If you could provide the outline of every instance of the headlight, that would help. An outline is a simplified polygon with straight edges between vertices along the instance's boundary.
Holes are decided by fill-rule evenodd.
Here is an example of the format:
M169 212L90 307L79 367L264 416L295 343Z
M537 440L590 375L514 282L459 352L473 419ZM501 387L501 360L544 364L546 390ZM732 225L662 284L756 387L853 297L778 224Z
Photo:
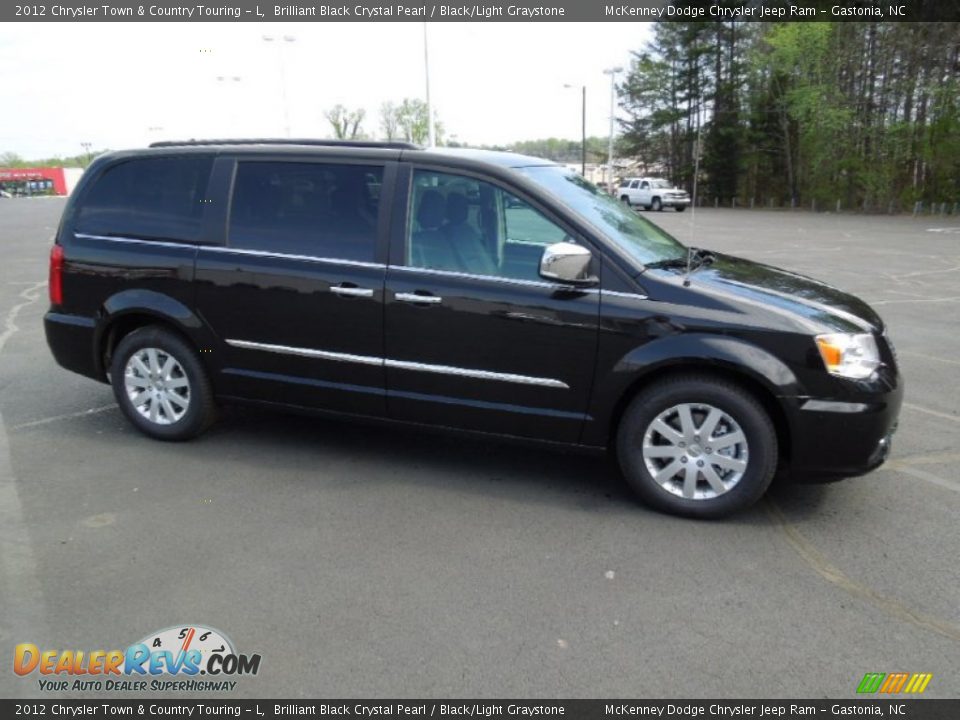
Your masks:
M852 379L863 379L869 377L881 364L875 337L871 334L827 334L814 337L828 373Z

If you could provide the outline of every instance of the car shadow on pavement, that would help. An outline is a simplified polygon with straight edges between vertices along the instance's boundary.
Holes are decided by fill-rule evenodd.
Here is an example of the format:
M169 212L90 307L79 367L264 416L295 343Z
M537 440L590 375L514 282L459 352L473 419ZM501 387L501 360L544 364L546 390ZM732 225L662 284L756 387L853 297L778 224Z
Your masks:
M244 461L262 457L266 472L328 467L332 463L349 463L359 480L416 483L467 492L507 497L519 501L552 502L582 510L625 510L643 516L668 517L636 501L610 454L499 438L487 438L430 428L391 426L373 422L349 421L238 406L225 408L221 421L198 442L238 444L245 448ZM796 522L816 513L829 492L829 485L797 485L776 478L768 496ZM723 522L763 526L775 521L761 503L748 511L727 519Z

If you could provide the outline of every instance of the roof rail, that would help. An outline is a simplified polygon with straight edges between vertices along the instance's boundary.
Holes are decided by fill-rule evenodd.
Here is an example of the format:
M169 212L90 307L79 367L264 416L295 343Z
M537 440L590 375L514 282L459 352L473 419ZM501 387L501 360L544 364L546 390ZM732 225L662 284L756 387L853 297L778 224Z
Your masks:
M151 143L148 147L155 148L191 146L226 145L282 145L346 147L395 149L422 149L418 145L406 142L354 140L308 139L273 138L252 138L248 139L211 139L203 140L193 139L182 141L162 141Z

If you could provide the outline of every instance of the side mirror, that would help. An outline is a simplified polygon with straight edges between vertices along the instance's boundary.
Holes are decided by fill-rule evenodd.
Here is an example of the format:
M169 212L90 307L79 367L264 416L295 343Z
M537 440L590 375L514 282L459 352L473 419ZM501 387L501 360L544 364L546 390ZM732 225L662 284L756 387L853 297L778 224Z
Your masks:
M589 275L590 266L592 255L588 249L580 245L567 242L559 242L546 247L540 260L539 273L541 277L563 283L578 285L589 285L596 284L598 280L595 276Z

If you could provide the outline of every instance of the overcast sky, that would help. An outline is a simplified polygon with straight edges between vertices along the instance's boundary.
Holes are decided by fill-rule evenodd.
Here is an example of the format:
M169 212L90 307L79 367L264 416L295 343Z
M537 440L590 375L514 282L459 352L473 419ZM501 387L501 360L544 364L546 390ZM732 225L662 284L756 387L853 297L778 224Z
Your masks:
M81 142L92 142L94 149L136 147L158 139L237 136L282 136L284 132L280 52L282 56L292 136L328 137L331 129L321 113L337 103L367 110L366 132L379 134L379 108L382 101L424 96L423 23L310 23L93 23L7 24L0 32L0 152L13 151L26 158L81 153ZM630 53L644 44L651 26L644 23L517 23L436 23L428 25L432 100L448 136L473 145L552 137L580 138L580 84L588 87L587 135L608 134L610 87L603 68L629 64ZM262 36L294 36L294 42L266 43Z

